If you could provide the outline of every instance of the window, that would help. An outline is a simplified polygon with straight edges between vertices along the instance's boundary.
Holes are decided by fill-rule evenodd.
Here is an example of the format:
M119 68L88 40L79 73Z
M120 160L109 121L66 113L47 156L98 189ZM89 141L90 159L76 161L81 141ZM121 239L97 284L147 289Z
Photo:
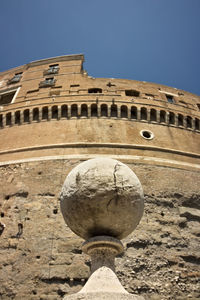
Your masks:
M168 103L175 103L175 101L172 95L166 94L166 96Z
M111 106L111 117L117 117L117 105L113 104Z
M46 87L55 85L55 81L54 77L49 77L51 78L45 78L45 80L41 82L40 82L39 86L42 87Z
M200 104L197 104L197 107L200 112Z
M128 116L128 111L127 106L123 106L125 105L121 106L121 118L127 118Z
M39 121L39 109L38 108L34 108L33 111L33 121Z
M16 73L13 78L11 78L8 82L8 84L13 84L19 82L22 76L22 72L18 73Z
M195 118L195 128L196 130L200 130L200 124L199 119Z
M160 112L160 123L166 123L166 112L162 110Z
M186 119L186 127L188 128L192 128L192 118L189 116L187 116Z
M52 119L58 119L58 107L57 106L53 106L51 109L52 115Z
M49 71L52 75L52 73L57 73L59 69L59 65L57 64L52 64L54 65L50 65L49 67Z
M92 104L91 107L91 117L97 117L97 105L96 104Z
M141 120L147 120L147 109L143 107L141 109Z
M68 109L67 105L62 105L61 108L61 118L67 118L68 114Z
M3 116L4 115L0 114L0 128L3 128Z
M157 113L155 109L151 109L150 112L150 120L153 121L157 121Z
M12 121L11 117L11 113L7 113L6 116L6 124L7 126L11 126Z
M108 115L108 108L106 104L102 104L101 107L101 116L107 117Z
M44 71L44 75L53 74L57 74L59 70L59 65L57 64L52 64L54 65L49 65L49 69Z
M137 119L137 107L133 106L131 108L131 119Z
M140 93L139 91L135 90L125 90L125 94L126 96L139 97Z
M4 92L1 92L0 95L0 106L9 105L7 104L13 103L15 99L20 88L17 89Z
M71 117L77 117L78 115L78 108L76 104L73 104L71 107Z
M169 115L169 124L175 124L175 117L174 113L170 112Z
M88 108L86 104L82 104L81 107L81 117L88 117Z
M42 110L42 119L44 120L48 120L48 107L43 107Z
M25 109L23 113L24 117L24 122L27 123L31 120L30 119L29 111L27 108L26 111Z
M88 88L88 93L102 93L102 89L98 88L90 88L89 90Z
M178 126L183 126L184 124L183 119L183 115L179 114L178 115Z
M20 111L16 111L15 114L15 124L18 124L19 126L20 122Z

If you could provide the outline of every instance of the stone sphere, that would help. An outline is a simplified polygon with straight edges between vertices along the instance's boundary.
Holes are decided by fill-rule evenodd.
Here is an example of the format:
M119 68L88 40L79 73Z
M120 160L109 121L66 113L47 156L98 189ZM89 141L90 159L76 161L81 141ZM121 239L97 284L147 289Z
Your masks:
M126 165L114 159L100 158L91 159L80 164L73 169L67 176L62 189L60 197L61 203L61 210L65 221L72 231L81 237L87 239L95 236L104 235L111 236L120 239L124 238L134 230L138 224L142 216L144 207L143 192L141 184L134 172Z

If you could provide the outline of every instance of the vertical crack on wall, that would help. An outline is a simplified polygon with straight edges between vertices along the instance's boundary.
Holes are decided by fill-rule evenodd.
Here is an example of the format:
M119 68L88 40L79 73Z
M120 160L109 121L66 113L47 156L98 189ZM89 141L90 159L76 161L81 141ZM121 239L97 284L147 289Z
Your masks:
M117 181L116 173L118 169L119 166L120 168L120 165L118 163L114 166L113 177L114 184L115 196L116 194L115 199L115 203L117 206L118 202L119 196L118 192ZM108 203L107 205L107 209L111 203L111 202L113 199L111 198Z
M116 194L115 201L116 206L118 204L119 194L118 196L118 191L117 182L116 173L118 169L116 168L120 165L117 163L114 168L113 176L114 178L114 185Z

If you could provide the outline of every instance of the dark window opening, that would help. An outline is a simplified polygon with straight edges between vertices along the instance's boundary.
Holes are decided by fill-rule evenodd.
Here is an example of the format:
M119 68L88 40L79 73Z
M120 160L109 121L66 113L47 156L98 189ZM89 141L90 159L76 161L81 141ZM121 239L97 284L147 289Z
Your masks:
M108 115L108 109L107 105L103 104L101 106L101 116L107 117Z
M188 128L192 128L192 118L189 116L187 116L186 119L186 127Z
M68 113L68 109L67 105L62 105L61 108L61 117L63 118L67 118Z
M102 93L102 89L98 88L90 88L89 90L88 88L88 93Z
M18 73L16 73L13 78L11 78L8 82L8 84L11 84L19 82L22 76L22 72Z
M30 121L29 112L29 110L27 109L23 112L24 118L24 122L27 123Z
M46 78L45 81L46 84L53 84L54 80L53 76L52 78Z
M91 107L91 117L97 117L97 105L96 104L92 104Z
M183 115L179 114L178 115L178 126L183 126Z
M7 113L6 116L6 125L9 126L11 125L11 113Z
M157 114L155 109L151 109L150 112L150 120L153 121L157 121Z
M20 111L16 111L15 114L15 124L20 124Z
M141 109L141 120L147 120L147 109L143 107Z
M113 104L111 106L111 117L117 117L117 105Z
M160 123L166 123L166 112L162 110L160 112Z
M49 77L51 78L45 78L45 80L41 82L40 82L39 86L41 87L45 87L52 86L55 84L55 80L54 77Z
M0 105L6 105L12 102L12 100L16 92L17 91L12 92L14 91L10 92L8 92L0 95Z
M199 119L195 118L195 128L196 130L200 130L200 123Z
M0 126L2 129L3 125L3 115L0 115Z
M58 107L57 106L53 106L52 109L52 119L58 119Z
M175 103L174 97L172 95L166 94L166 96L168 103Z
M48 107L43 107L42 110L42 119L44 120L48 120Z
M81 116L84 117L88 117L88 108L86 104L82 104L81 107Z
M33 111L33 121L39 121L39 109L38 108L34 108Z
M77 117L78 115L78 109L76 104L73 104L71 107L71 117Z
M131 108L131 119L137 119L137 107L133 106Z
M58 73L59 67L59 65L57 64L52 64L54 65L50 65L48 71L49 74L53 74Z
M175 124L175 117L174 113L170 112L169 115L169 124Z
M127 118L128 116L128 111L127 106L123 106L125 105L121 106L121 118Z
M197 104L197 107L200 112L200 104Z
M140 96L140 92L136 90L125 90L125 94L126 96L139 97Z

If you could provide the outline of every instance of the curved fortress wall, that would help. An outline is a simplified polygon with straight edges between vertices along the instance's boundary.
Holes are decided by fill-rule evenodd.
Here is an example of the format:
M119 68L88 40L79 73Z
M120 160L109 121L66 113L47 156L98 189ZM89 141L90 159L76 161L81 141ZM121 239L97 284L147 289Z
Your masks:
M33 62L0 74L0 175L1 179L0 198L1 219L0 230L0 261L2 267L0 271L0 294L3 299L62 299L63 295L78 291L89 275L88 258L81 254L81 240L66 227L59 211L58 197L61 187L68 172L81 161L97 156L104 155L119 159L133 169L143 185L146 199L144 216L136 232L124 240L127 250L125 256L118 259L117 266L118 276L129 292L141 294L149 299L184 299L190 295L194 298L200 297L198 282L200 273L199 266L200 260L198 248L200 212L199 196L200 102L200 98L188 92L156 84L122 79L96 79L89 76L83 69L83 55L73 55L54 58Z

